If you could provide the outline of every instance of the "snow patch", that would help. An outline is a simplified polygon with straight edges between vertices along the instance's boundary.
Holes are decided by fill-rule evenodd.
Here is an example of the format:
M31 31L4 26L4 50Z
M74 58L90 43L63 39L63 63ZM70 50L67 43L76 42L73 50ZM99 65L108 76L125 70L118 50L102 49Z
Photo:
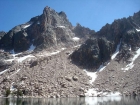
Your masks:
M127 64L125 68L121 68L121 70L128 70L133 68L134 66L134 62L138 57L140 54L140 47L136 52L136 53L132 59L131 63L128 64L128 66Z
M90 97L104 96L109 97L114 97L121 96L121 93L119 92L102 92L104 91L98 92L98 89L92 88L93 89L88 89L86 93L85 92L85 96Z
M56 26L60 28L65 28L65 26Z
M0 75L8 71L10 69L6 69L2 71L1 70Z
M18 53L16 54L11 54L13 57L13 59L8 59L4 61L8 61L12 62L12 61L17 59L19 57L14 57L20 54L22 53Z
M57 52L53 52L48 55L55 55L61 52L59 51L55 51Z
M62 51L55 51L50 53L49 51L48 53L39 55L40 56L50 56L55 55L61 52Z
M80 47L82 45L80 44L75 46L73 47L75 48Z
M114 97L121 96L121 93L119 92L101 92L103 96L110 97Z
M22 54L20 53L16 54L12 54L13 58L14 59L9 59L5 60L6 62L9 61L11 62L15 60L19 62L17 63L20 63L28 58L36 57L32 55L28 55L21 57L14 57L17 55Z
M14 49L10 51L11 54L15 54L15 53Z
M120 44L121 46L121 40L120 42L117 46L116 50L113 54L111 58L112 60L116 57L119 52Z
M86 70L84 70L87 74L89 76L93 79L90 80L90 84L92 84L95 80L97 77L97 72L90 72Z
M7 61L11 62L16 59L7 59L9 60L4 60Z
M109 62L107 65L103 65L103 64L99 66L99 69L98 67L97 71L102 72L106 67L106 66L110 64Z
M66 49L67 48L61 48L61 50L53 51L55 52L50 52L43 54L42 54L38 56L50 56L55 55Z
M11 92L15 90L15 88L13 86L14 82L13 81L10 87L10 90Z
M88 90L85 94L85 96L90 97L95 96L99 95L98 94L97 90L93 88L94 89L88 89Z
M140 32L140 29L136 29L137 32Z
M65 50L67 48L62 48L60 49Z
M100 72L104 70L106 66L100 65L98 69L96 70Z
M132 62L133 62L137 59L140 54L140 48L136 51L136 55L133 57Z
M40 24L39 20L37 23L38 24Z
M30 24L26 25L22 28L25 29L27 28L32 25Z
M18 62L21 62L27 59L27 58L31 58L36 56L30 55L28 55L23 57L18 58Z
M129 50L130 52L131 50L131 44Z
M125 68L121 68L121 70L126 70L126 71L133 68L134 66L133 62L129 63L131 64L126 65L126 67Z
M81 39L77 37L75 37L71 38L75 41L79 41Z
M29 51L33 51L36 47L32 44L28 50Z

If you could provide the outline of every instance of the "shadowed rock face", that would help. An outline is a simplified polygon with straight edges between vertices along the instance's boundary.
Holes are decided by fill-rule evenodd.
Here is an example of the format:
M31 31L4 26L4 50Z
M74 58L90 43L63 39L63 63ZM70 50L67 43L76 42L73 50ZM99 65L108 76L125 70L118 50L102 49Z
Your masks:
M72 44L73 42L72 38L75 36L75 31L78 30L77 28L74 28L68 20L66 14L63 12L58 13L54 10L49 7L45 7L42 14L39 16L38 16L31 18L29 22L16 26L7 33L1 32L0 35L0 48L1 48L7 51L13 50L16 52L20 52L28 50L32 44L35 46L36 46L36 50L38 49L42 50L42 49L51 47L56 46L58 46L60 43L64 45L67 43ZM90 29L82 27L84 28L81 29L85 30L84 35L89 35ZM73 29L74 31L72 31Z
M111 58L111 54L112 50L113 50L111 46L112 46L110 42L103 38L98 39L94 38L87 40L82 46L71 55L71 57L74 63L79 64L81 66L83 66L87 68L88 69L94 68L93 70L97 69L100 65L101 64L105 62L110 60Z
M27 26L30 24L28 23L25 24L17 26L12 29L6 34L2 37L1 41L1 45L0 48L1 48L7 51L12 50L14 49L17 53L18 52L24 51L29 48L30 44L30 38L29 38L30 36L28 34L25 26Z
M96 39L90 39L86 41L85 44L82 45L79 49L74 52L73 53L71 56L71 57L73 60L75 62L80 65L87 67L94 67L96 65L98 67L100 63L101 59L100 53L100 49L98 44L98 40Z
M94 35L96 39L90 39L85 42L82 46L71 55L71 58L75 63L85 67L91 68L95 70L99 67L99 65L103 64L111 59L112 54L114 53L116 49L118 44L120 43L119 53L117 57L116 56L116 60L121 61L127 61L132 55L129 50L131 49L133 51L140 47L140 32L137 30L140 30L140 12L136 13L133 16L126 18L116 20L111 24L107 24L104 26L103 26L101 30L96 33ZM94 53L95 52L97 53Z
M0 31L0 47L2 46L1 42L2 44L2 38L6 33L4 31Z

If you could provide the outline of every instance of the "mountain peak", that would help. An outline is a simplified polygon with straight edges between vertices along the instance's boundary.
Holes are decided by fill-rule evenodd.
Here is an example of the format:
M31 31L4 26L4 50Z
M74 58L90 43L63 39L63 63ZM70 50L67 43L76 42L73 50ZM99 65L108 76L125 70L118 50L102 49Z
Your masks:
M38 49L42 48L40 49L48 48L53 46L57 46L60 44L58 43L63 43L65 46L65 43L68 43L74 40L72 39L75 35L75 31L73 31L72 25L67 18L66 14L63 11L59 12L59 13L47 6L46 6L43 11L43 14L39 15L41 16L38 16L31 18L29 22L16 26L10 30L7 34L5 32L5 35L1 34L0 47L0 48L4 49L8 51L13 50L16 52L18 52L27 51L30 47L32 45L37 46L34 48ZM90 29L86 29L85 32L85 33L89 33ZM83 26L82 30L85 29Z
M50 12L54 12L56 11L50 8L51 7L46 6L43 11L43 14L49 14Z

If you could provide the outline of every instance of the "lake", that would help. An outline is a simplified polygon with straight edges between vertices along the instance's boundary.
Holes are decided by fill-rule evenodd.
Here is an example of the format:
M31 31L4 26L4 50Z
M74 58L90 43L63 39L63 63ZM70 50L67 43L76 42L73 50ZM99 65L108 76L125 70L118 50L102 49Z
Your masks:
M140 97L87 97L85 98L55 98L57 99L49 98L17 98L19 99L15 98L0 98L0 105L140 105Z

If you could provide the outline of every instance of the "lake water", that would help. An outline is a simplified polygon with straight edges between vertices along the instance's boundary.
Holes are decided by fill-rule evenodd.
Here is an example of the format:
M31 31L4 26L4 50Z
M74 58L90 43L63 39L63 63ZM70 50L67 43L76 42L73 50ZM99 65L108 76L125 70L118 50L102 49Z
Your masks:
M140 97L121 97L123 98L119 97L89 97L85 98L60 98L56 99L48 98L18 98L20 99L14 98L0 98L0 105L140 105Z

